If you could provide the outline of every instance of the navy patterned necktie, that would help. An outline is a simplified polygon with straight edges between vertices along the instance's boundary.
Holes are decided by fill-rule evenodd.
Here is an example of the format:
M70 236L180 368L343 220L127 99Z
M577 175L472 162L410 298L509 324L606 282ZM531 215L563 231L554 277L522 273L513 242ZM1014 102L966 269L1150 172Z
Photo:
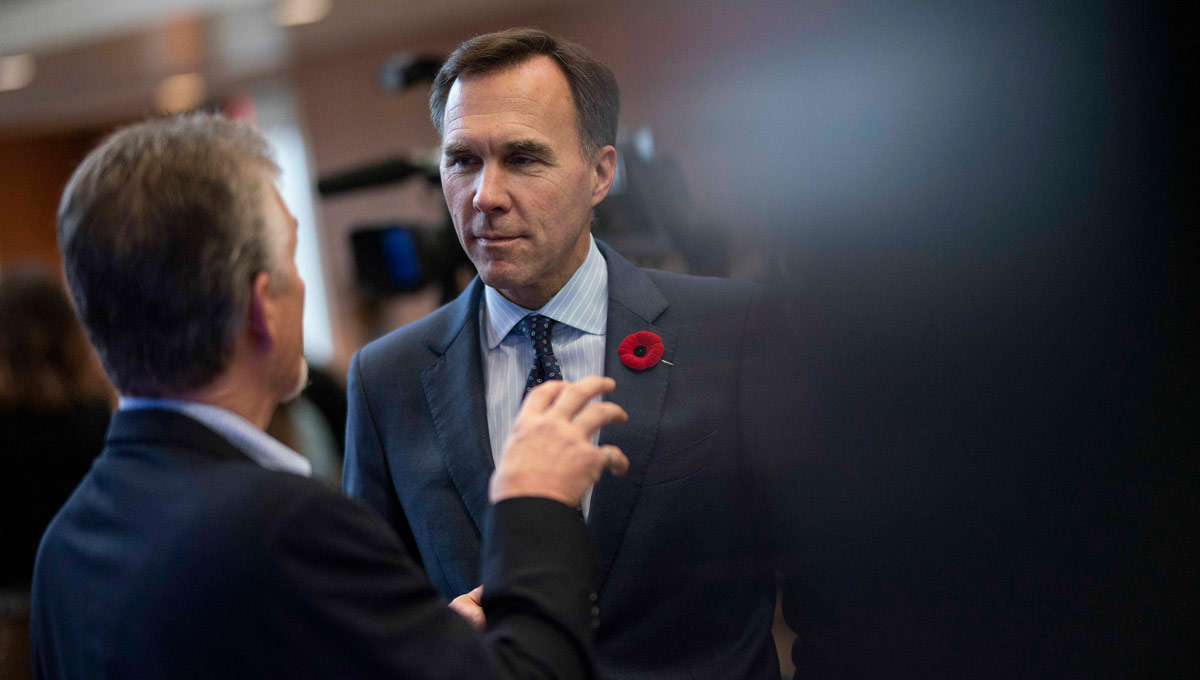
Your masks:
M542 315L531 315L524 318L515 327L530 340L533 346L535 354L533 365L527 377L525 393L529 392L534 387L548 380L563 380L561 367L553 351L551 340L551 332L557 322L553 319Z

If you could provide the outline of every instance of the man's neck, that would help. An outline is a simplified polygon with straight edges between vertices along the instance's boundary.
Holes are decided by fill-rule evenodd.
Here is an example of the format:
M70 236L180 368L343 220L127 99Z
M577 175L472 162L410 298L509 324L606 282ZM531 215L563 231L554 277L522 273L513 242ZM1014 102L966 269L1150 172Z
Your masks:
M242 417L260 429L265 430L278 404L274 399L264 396L258 386L239 379L227 371L204 387L186 393L169 397L176 399L212 405L232 412Z
M535 291L531 291L527 289L496 289L505 299L527 310L533 311L539 309L547 303L563 287L559 284L558 288L548 292Z

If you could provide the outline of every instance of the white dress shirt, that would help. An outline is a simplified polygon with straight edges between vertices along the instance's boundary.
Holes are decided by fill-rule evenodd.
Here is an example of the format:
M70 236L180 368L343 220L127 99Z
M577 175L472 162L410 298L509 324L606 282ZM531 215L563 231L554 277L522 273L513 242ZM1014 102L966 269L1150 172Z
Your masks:
M170 410L192 418L213 430L263 468L307 476L311 476L311 465L308 459L272 437L236 413L213 405L179 400L120 396L119 410L158 409Z
M538 310L528 310L508 300L490 286L485 286L484 303L480 307L480 322L489 437L494 461L498 463L523 398L527 378L535 357L531 341L514 327L523 317L539 313L558 322L551 331L551 344L567 381L575 381L594 375L603 375L608 303L608 274L606 262L590 236L589 250L585 260L559 292ZM590 488L583 501L584 516L589 513L591 493ZM598 443L599 433L592 438L592 444Z

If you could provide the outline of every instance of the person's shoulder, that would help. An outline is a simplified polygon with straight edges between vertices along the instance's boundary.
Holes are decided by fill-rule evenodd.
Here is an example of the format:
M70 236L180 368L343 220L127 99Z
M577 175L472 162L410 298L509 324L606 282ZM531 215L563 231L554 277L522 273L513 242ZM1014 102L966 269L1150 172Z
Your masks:
M404 553L397 536L380 516L357 500L348 497L322 481L288 473L262 470L258 477L258 494L239 494L234 504L245 518L224 517L230 544L251 546L269 581L273 581L298 564L322 565L320 569L361 559L397 559ZM285 591L293 586L281 586Z
M180 526L192 523L211 527L218 532L260 532L299 500L336 502L345 498L333 486L316 478L263 467L215 434L213 439L194 446L184 443L165 444L148 440L125 440L108 446L97 459L86 484L82 485L84 509L89 510L114 498L126 504L134 503L160 511L138 520L149 528L166 519Z
M302 546L322 538L337 543L353 542L359 544L349 547L356 551L370 545L391 552L400 551L398 538L380 516L361 502L325 485L306 478L301 478L281 498L280 510L277 514L277 522L270 534L276 542L291 543Z
M776 333L782 338L795 339L798 335L800 312L798 301L787 293L783 287L758 281L740 280L682 274L648 269L641 269L667 301L667 309L657 321L668 326L682 324L695 329L709 329L714 324L731 327L756 328L758 333ZM703 334L708 335L708 330L702 330Z
M243 505L259 506L268 511L263 515L268 517L282 510L289 510L299 504L338 505L340 501L347 500L340 492L321 480L303 475L267 469L255 464L239 465L238 482L230 484L234 492L244 496Z
M427 315L395 329L368 343L356 353L357 360L371 364L406 362L427 351L433 337L440 335L446 330L463 325L464 315L477 310L470 302L471 289L467 289L459 298L444 305Z
M429 331L443 323L450 317L450 310L454 302L440 307L426 316L401 326L366 344L361 350L361 354L372 355L389 354L399 351L406 351L413 347L423 346Z
M681 289L712 291L725 291L746 293L754 289L759 284L749 281L718 277L689 274L646 268L641 268L657 285Z
M256 465L238 465L236 471L226 477L226 485L222 490L213 489L206 504L211 522L221 527L232 543L250 542L267 551L275 550L280 543L310 540L342 540L351 535L364 536L378 536L385 529L371 511L322 480L285 472L269 470Z
M650 269L641 269L671 303L693 301L709 307L730 305L735 306L744 306L757 296L762 296L765 292L760 284L748 281L686 274Z
M156 557L130 566L127 571L142 578L164 580L173 572L192 573L198 564L242 578L254 578L269 550L269 537L283 533L303 533L303 516L362 512L358 505L325 483L300 475L267 469L247 460L190 455L176 447L143 446L107 448L46 531L41 551L56 557L49 562L60 562L81 546L95 545L99 539L117 541Z

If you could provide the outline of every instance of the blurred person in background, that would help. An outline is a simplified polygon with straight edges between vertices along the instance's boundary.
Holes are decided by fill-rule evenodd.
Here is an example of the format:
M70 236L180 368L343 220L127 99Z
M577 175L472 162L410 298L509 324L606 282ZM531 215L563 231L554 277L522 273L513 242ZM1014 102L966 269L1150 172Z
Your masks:
M590 234L593 211L613 186L619 91L613 74L580 46L534 29L513 29L469 39L452 54L435 79L430 101L432 118L442 140L442 187L458 237L480 275L458 300L370 344L354 356L348 378L349 405L344 488L388 517L446 598L470 592L479 584L487 485L525 392L542 382L603 374L616 380L617 390L607 398L629 412L630 422L597 435L598 442L619 445L632 462L628 476L600 480L579 508L596 537L597 658L602 675L612 678L779 679L781 667L772 636L778 571L785 575L783 610L793 629L817 612L801 611L800 546L816 547L798 538L801 525L813 518L803 505L813 499L794 484L799 461L814 454L806 404L795 393L799 361L784 350L795 346L770 295L752 284L640 269Z
M592 634L587 585L592 562L587 532L571 508L606 468L620 473L628 462L617 448L591 445L590 433L625 416L618 406L588 402L612 388L612 380L597 378L535 391L518 417L518 432L490 483L484 608L489 627L480 635L436 595L400 541L377 515L310 476L309 461L262 431L279 403L294 397L306 383L302 319L305 289L296 266L297 224L274 187L277 169L265 140L250 128L211 115L197 114L134 125L115 133L86 157L65 189L58 216L58 239L72 296L104 365L121 395L104 450L45 533L34 568L30 629L34 671L38 678L518 678L591 678Z
M48 522L83 476L100 449L116 397L77 321L62 284L46 271L25 266L0 275L0 441L4 471L0 476L0 521L4 521L5 553L0 569L3 588L28 591L38 541Z
M36 550L43 530L85 474L102 447L115 396L75 316L61 282L45 270L29 264L0 274L0 492L0 523L3 548L0 560L0 611L4 632L0 636L0 679L28 667L28 598Z

